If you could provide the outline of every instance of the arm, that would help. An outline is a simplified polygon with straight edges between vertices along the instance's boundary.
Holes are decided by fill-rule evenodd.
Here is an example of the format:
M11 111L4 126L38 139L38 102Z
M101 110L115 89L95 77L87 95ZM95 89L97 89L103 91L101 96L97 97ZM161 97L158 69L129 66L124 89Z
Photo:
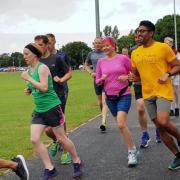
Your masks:
M30 82L35 88L44 93L48 90L48 76L50 73L48 67L44 65L43 65L39 68L38 72L40 80L40 82L38 82L31 77L29 76L28 72L24 72L21 74L21 78L25 80Z
M176 59L172 61L169 63L169 64L171 68L171 70L170 70L163 75L163 76L159 78L158 82L161 84L164 84L168 79L168 78L172 76L180 73L180 62Z
M124 60L124 66L127 72L128 73L119 76L118 79L119 80L123 82L128 80L128 75L131 71L132 73L132 67L131 62L129 58L125 56L123 60Z
M97 76L96 75L96 73L91 70L90 66L92 63L91 62L90 55L91 57L91 52L90 52L87 57L84 65L84 69L93 77Z
M136 67L132 67L132 73L131 71L128 75L128 80L131 82L136 82L141 81L139 73Z
M104 82L107 78L107 75L103 74L102 75L101 66L100 65L101 61L98 61L96 69L96 83L100 85L104 83Z
M56 66L56 68L57 76L56 76L53 78L55 82L63 83L64 82L70 79L71 79L72 75L72 71L70 67L66 64L65 60L60 58L61 57L58 57L56 63L57 61ZM63 75L60 75L61 74Z
M172 68L167 72L161 77L160 77L158 81L160 84L164 84L169 78L169 77L177 74L180 73L180 63L177 59L173 51L169 46L165 44L164 47L165 51L164 51L166 54L165 53L166 59L167 64Z

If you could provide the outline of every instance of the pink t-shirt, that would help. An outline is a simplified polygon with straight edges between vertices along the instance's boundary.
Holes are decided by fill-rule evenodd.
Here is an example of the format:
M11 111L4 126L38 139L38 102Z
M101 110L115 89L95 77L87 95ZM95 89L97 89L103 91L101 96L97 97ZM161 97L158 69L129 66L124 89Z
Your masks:
M98 61L96 69L96 83L99 84L104 84L104 89L106 94L109 95L115 95L119 94L120 90L128 85L128 81L122 82L117 78L121 75L125 75L129 74L130 71L132 71L132 68L130 60L127 56L119 54L116 54L112 59L108 59L107 57L102 58ZM126 95L131 93L130 88L129 86L128 88L124 94L122 95ZM107 79L104 81L101 80L101 78L103 74L107 75Z

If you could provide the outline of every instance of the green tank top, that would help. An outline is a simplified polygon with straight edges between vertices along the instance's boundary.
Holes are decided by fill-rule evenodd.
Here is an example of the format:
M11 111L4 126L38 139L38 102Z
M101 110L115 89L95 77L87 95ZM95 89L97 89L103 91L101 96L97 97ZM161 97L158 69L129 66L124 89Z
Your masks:
M48 90L44 93L35 88L30 82L27 82L27 86L29 90L30 89L32 94L34 98L35 110L35 112L45 112L58 105L61 103L58 97L53 88L52 76L50 74L48 77ZM39 67L43 64L39 62L33 73L31 67L28 71L28 74L35 80L38 82L40 82L38 71Z

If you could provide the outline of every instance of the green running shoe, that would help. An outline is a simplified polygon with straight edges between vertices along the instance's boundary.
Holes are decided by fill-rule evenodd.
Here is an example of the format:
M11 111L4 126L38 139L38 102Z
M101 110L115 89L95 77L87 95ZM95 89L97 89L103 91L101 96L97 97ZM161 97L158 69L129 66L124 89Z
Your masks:
M72 160L70 154L67 152L62 152L60 160L60 163L64 165L69 164L73 161Z
M56 142L52 142L54 143L51 143L48 149L48 150L50 157L55 157L55 156L57 153L58 147L58 143Z
M180 168L180 158L176 157L171 163L168 168L170 170L176 170Z

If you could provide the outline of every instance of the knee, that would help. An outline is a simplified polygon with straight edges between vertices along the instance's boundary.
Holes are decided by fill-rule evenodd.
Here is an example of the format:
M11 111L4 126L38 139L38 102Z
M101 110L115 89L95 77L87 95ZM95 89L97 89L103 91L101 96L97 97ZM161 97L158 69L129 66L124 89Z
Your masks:
M126 128L126 124L124 123L118 123L117 125L118 127L121 131Z
M40 138L33 137L32 136L30 140L33 145L36 145L40 143Z
M160 119L158 120L157 121L158 129L165 128L167 126L168 122L166 119Z
M145 113L145 109L144 104L140 104L140 102L137 106L137 107L138 114L142 114Z

